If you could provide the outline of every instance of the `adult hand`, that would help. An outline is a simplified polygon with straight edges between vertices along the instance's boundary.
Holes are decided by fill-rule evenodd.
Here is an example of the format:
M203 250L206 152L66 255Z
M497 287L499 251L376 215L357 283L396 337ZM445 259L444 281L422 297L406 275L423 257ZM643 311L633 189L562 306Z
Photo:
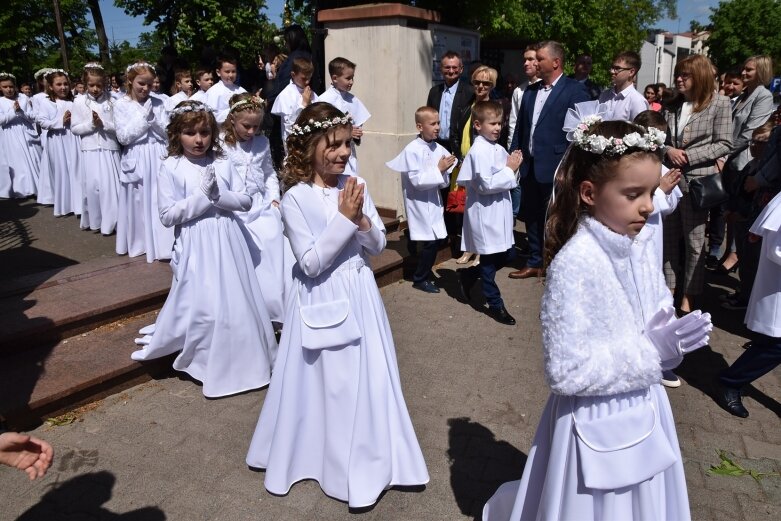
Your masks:
M451 168L455 164L456 160L456 156L452 155L443 155L440 159L437 166L440 172L444 172Z
M45 475L53 460L53 449L49 443L34 437L13 432L5 432L0 435L0 463L26 472L31 481Z
M341 213L356 225L360 225L363 215L362 209L364 200L364 185L358 185L356 177L349 177L346 182L343 190L339 192L338 210Z
M509 156L507 160L506 166L515 172L520 166L522 162L522 154L520 150L514 150Z
M668 147L665 151L665 153L672 164L677 167L682 167L688 165L688 160L685 151L683 150L671 147Z

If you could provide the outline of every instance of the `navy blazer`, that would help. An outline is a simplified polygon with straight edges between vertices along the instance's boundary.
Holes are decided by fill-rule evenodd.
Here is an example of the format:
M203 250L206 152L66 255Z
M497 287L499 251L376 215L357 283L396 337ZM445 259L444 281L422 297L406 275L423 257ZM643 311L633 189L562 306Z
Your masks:
M567 77L561 76L546 101L538 120L534 135L534 177L538 183L553 183L554 174L569 144L563 126L567 110L577 103L589 101L591 97L583 84ZM510 151L520 149L525 158L530 158L529 145L536 95L542 87L541 81L528 87L523 96L511 145ZM529 174L530 161L523 161L520 168L521 178Z

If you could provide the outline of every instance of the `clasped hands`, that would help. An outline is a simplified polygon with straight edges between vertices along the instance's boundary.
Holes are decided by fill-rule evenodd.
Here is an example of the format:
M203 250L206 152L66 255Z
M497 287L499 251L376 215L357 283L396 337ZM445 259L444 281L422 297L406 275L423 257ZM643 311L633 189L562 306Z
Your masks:
M338 209L341 214L358 226L360 231L367 231L370 227L370 223L363 213L364 195L365 184L358 184L356 177L349 177L345 183L343 189L339 192L338 205Z
M658 311L646 324L645 334L656 348L660 355L663 369L672 369L681 362L683 355L689 353L707 345L709 341L709 335L713 328L710 314L696 310L680 318L675 318L675 310L671 305Z
M201 175L201 181L200 188L203 193L212 201L219 199L219 190L216 178L215 170L213 165L209 165Z

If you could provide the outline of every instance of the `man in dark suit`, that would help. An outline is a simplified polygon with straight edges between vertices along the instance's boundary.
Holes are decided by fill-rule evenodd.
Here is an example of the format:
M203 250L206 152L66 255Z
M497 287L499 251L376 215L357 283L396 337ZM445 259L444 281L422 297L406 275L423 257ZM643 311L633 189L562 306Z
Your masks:
M587 54L583 54L577 57L574 68L574 74L569 76L571 78L583 84L586 88L592 101L597 100L602 92L602 88L589 78L589 76L592 70L592 57Z
M560 43L553 41L540 42L537 51L537 58L540 81L532 85L524 92L510 150L520 149L524 157L520 169L522 191L520 215L525 222L530 252L526 267L508 275L519 279L543 276L543 246L546 211L552 190L555 171L569 145L563 126L567 110L577 103L591 100L583 84L563 76L564 50Z
M457 134L460 115L470 103L474 94L473 89L469 81L460 78L463 71L463 65L459 54L449 50L442 57L440 65L444 82L431 88L428 95L426 105L439 111L440 119L440 133L437 141L449 151L458 154L456 148L460 142L460 138Z

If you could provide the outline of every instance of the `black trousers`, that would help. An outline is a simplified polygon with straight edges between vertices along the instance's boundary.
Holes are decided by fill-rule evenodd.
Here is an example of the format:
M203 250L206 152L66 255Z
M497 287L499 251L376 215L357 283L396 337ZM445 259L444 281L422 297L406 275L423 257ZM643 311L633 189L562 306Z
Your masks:
M728 368L721 373L720 380L723 385L730 388L739 389L771 371L781 363L781 338L760 335L758 339L753 341L743 354Z

